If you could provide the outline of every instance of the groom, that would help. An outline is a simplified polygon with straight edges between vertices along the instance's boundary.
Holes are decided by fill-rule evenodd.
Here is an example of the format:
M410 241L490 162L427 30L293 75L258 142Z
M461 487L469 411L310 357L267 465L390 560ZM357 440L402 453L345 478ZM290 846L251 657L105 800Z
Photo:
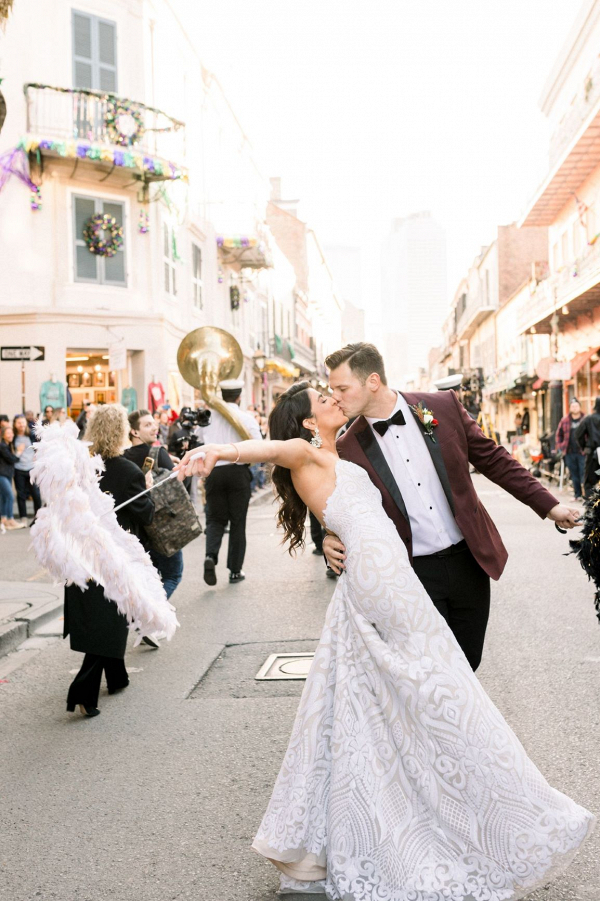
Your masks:
M478 425L471 419L453 391L434 393L400 393L388 388L382 356L372 344L355 342L326 357L331 393L347 418L357 418L336 444L341 458L362 466L382 495L383 506L405 544L414 570L440 613L445 617L474 671L480 664L490 604L490 578L497 580L502 573L508 556L496 527L475 492L470 475L470 465L544 518L548 518L565 528L573 528L580 514L577 509L562 504L504 449L485 437ZM344 546L335 536L327 536L322 546L330 566L338 573L343 566Z

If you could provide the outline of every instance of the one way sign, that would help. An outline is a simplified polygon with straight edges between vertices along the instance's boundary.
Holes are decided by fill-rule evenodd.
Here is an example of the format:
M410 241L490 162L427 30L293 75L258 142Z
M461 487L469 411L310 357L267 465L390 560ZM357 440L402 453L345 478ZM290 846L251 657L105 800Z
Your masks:
M45 347L35 346L26 346L22 347L0 347L0 361L24 361L45 360Z

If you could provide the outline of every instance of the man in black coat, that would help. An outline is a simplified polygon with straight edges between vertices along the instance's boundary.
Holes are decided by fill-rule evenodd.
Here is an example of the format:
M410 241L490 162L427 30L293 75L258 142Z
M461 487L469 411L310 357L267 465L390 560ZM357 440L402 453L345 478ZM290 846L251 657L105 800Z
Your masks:
M600 447L600 397L596 397L594 412L584 417L575 431L575 439L586 456L584 482L584 496L586 500L590 497L598 481L599 477L597 473L600 468L600 463L597 452Z

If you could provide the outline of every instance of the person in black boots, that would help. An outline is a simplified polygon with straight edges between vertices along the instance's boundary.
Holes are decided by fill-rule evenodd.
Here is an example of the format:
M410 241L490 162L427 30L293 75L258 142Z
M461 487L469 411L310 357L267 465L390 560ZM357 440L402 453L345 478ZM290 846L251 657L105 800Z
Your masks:
M126 618L119 612L116 604L105 596L103 588L91 580L85 592L75 585L66 586L65 593L64 637L70 636L71 649L85 654L81 668L70 685L67 701L67 711L72 713L77 705L88 718L100 714L97 706L102 674L105 673L109 695L121 690L129 684L124 658L129 630ZM100 481L100 490L112 495L117 506L151 486L153 478L148 474L147 479L134 463L121 455L128 438L129 424L125 408L120 405L106 405L97 408L89 420L84 439L91 442L91 452L101 456L106 467ZM150 495L143 495L115 514L122 529L138 535L140 527L151 522L154 514L154 505Z
M227 565L230 572L229 583L237 583L245 578L242 568L246 547L246 519L251 493L251 475L249 465L220 461L205 481L206 507L206 554L204 568L204 581L212 587L217 583L216 569L220 549L227 522L230 526ZM254 415L240 409L241 394L244 383L240 380L221 381L222 398L238 421L242 424L253 439L262 440L262 435ZM234 427L217 411L212 410L211 423L201 430L203 443L219 443L223 444L239 442L241 437Z

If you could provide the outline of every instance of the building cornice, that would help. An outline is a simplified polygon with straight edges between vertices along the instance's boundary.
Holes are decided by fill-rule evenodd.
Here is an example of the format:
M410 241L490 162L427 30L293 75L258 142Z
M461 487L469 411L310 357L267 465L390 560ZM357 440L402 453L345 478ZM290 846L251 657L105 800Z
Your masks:
M115 326L130 327L150 326L158 327L167 331L176 338L181 338L185 336L187 329L179 327L163 315L147 314L136 312L125 312L111 311L107 314L96 311L87 312L68 310L46 310L19 308L18 312L12 308L0 307L0 326L18 326L26 324L48 325L58 323L73 325L90 325L110 329Z

